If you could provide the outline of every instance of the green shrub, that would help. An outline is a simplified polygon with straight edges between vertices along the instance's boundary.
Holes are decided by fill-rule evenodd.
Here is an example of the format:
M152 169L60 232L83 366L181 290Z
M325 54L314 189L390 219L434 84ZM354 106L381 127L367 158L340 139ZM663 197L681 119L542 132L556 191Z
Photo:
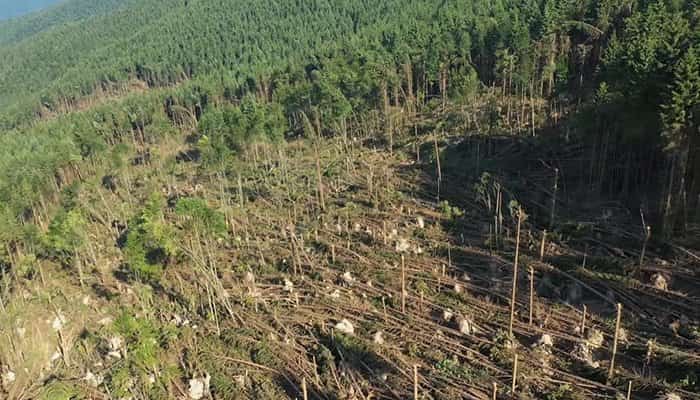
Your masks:
M83 246L87 239L87 235L86 230L87 222L85 218L79 210L76 209L68 211L62 211L58 213L51 223L45 238L45 244L50 254L56 257L65 263L71 260L79 249Z
M176 247L174 239L174 231L165 221L163 211L165 204L163 196L155 192L149 199L145 207L137 217L130 224L124 251L125 260L130 270L140 278L151 279L158 278L168 261L176 252Z
M183 198L178 201L175 211L178 216L187 218L189 228L196 230L199 233L221 237L225 236L227 232L227 227L225 217L223 214L209 207L205 200L197 198Z

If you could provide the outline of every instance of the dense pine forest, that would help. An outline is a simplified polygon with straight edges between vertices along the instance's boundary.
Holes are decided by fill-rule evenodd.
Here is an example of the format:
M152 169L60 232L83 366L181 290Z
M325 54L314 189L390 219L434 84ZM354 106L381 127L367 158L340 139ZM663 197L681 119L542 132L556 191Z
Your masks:
M67 0L41 11L0 23L0 398L15 399L576 399L700 399L700 86L700 0L312 0Z

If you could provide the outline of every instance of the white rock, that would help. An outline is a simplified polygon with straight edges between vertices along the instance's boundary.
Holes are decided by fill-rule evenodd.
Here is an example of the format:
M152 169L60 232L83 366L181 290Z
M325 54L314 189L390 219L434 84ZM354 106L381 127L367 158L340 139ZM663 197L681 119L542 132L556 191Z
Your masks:
M174 314L171 323L178 327L182 327L187 326L192 322L188 319L182 317L178 314Z
M463 286L461 284L457 283L455 283L454 288L455 293L459 293L458 294L463 292Z
M100 375L96 375L94 374L90 371L88 371L83 379L90 386L94 388L96 388L102 384L104 380L104 377Z
M84 296L82 300L82 304L86 306L87 306L91 303L91 299L90 296Z
M553 345L553 340L550 334L543 334L538 340L535 344L534 348L535 347L552 347Z
M450 322L454 316L454 314L452 310L450 309L447 309L443 310L443 315L442 317L445 322Z
M339 299L340 297L340 291L337 289L335 289L330 295L331 298L335 299Z
M462 280L466 282L471 282L471 278L465 271L462 276Z
M422 216L418 216L420 217L417 217L417 225L420 229L424 229L425 227L425 222L423 217Z
M195 400L199 400L205 397L209 393L210 377L208 374L203 378L194 378L189 380L189 389L188 393L190 399Z
M335 324L334 328L342 333L348 334L349 335L353 335L354 333L354 327L352 323L346 319L342 319L339 323Z
M149 374L147 378L147 383L150 385L152 385L156 383L156 378L154 374Z
M668 282L666 278L661 274L657 273L652 276L651 280L654 287L659 290L666 291L668 290Z
M284 278L284 291L291 293L294 291L294 285L292 281L287 278Z
M117 351L122 349L124 343L122 338L119 336L114 336L108 340L109 348L113 351Z
M26 333L26 328L22 327L16 327L16 329L15 330L18 338L23 339Z
M60 352L59 351L55 351L51 356L50 359L50 363L53 363L58 360L62 357Z
M395 248L396 252L403 253L409 251L411 247L407 240L403 238L399 238L396 243Z
M346 272L342 275L342 279L348 284L352 284L355 280L355 279L348 270L347 272Z
M61 330L66 323L67 322L64 316L63 315L59 313L54 319L52 322L52 328L56 331L57 331Z
M460 317L458 321L459 332L465 335L470 335L475 332L475 328L473 324L469 319L464 317Z
M373 336L373 340L375 344L382 345L385 343L383 336L383 332L381 331L377 331Z
M99 325L104 326L112 324L113 320L112 318L108 316L101 319L97 322Z
M16 379L16 375L12 370L6 369L0 376L0 381L4 387L8 387L10 384L14 383Z

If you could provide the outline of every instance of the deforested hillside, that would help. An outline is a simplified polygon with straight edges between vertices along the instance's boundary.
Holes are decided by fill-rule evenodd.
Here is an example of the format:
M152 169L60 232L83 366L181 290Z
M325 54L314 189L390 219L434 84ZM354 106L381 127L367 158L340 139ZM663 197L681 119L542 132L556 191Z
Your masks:
M700 400L700 159L697 117L700 113L700 20L697 1L630 0L374 1L139 0L92 2L70 0L50 9L0 24L0 320L0 399L121 399L532 399L563 400L594 399Z

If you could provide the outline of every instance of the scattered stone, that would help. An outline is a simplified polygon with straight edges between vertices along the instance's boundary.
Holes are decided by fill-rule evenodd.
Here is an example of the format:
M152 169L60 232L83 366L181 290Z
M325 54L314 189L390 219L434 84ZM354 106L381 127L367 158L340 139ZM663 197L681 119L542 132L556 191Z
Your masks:
M335 324L334 328L338 331L345 334L352 335L354 334L354 327L352 323L346 319L342 319L339 323Z
M13 383L14 383L16 379L16 375L13 371L6 367L2 367L3 372L0 376L0 381L2 384L2 386L7 387Z
M476 332L475 326L471 320L465 317L460 317L458 321L458 326L460 333L461 333L465 335L471 335L471 334Z
M67 322L66 318L59 312L52 322L51 321L52 328L56 331L60 331L63 327Z
M404 253L409 251L411 247L409 243L406 239L402 238L399 238L396 243L395 250L400 253Z
M104 377L100 375L96 375L94 374L90 371L88 371L83 379L90 386L94 388L96 388L100 386L104 381Z
M353 277L349 271L346 271L342 276L343 281L348 284L351 284L355 282L355 278Z
M458 294L463 292L463 286L461 284L457 283L455 283L454 288L455 293L459 293Z
M339 299L341 295L339 290L337 289L335 289L330 295L331 298L335 299Z
M423 217L422 216L418 216L420 217L417 217L417 225L420 229L424 229L425 227L425 222Z
M203 398L209 394L210 377L207 373L204 378L194 378L189 380L189 389L188 393L191 400L199 400Z
M377 331L373 336L373 340L375 344L379 345L383 345L385 342L383 336L383 332L381 331Z
M534 347L548 348L553 347L553 340L550 334L543 334L533 346Z
M190 324L190 320L188 319L183 318L179 315L174 313L171 323L178 327L182 327L187 326Z
M15 331L19 339L23 339L25 336L26 332L26 328L17 326L19 327L16 327Z
M294 291L294 285L292 281L287 278L284 278L284 291L291 293Z
M651 277L651 281L654 287L659 290L664 291L668 291L668 281L665 276L660 273L656 273Z
M466 282L471 282L471 278L465 271L462 276L462 280Z
M454 316L454 314L451 309L445 309L443 312L443 320L446 322L450 322Z
M60 352L57 350L51 355L50 360L50 364L52 364L58 360L62 357Z
M119 336L114 336L108 340L108 344L109 348L108 357L119 359L123 358L122 357L122 351L124 344L123 339Z

